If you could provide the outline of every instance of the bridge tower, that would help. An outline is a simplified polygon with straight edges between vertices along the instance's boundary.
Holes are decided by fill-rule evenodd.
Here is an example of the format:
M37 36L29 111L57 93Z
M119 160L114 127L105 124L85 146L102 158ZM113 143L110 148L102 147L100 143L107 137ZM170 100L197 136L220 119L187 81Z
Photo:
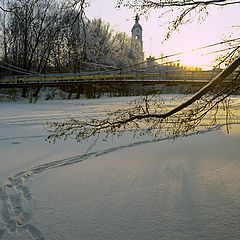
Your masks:
M143 30L141 24L140 26L139 21L140 19L138 14L136 14L135 19L135 23L131 30L132 34L132 38L135 39L137 39L140 43L142 48L143 48L142 33Z

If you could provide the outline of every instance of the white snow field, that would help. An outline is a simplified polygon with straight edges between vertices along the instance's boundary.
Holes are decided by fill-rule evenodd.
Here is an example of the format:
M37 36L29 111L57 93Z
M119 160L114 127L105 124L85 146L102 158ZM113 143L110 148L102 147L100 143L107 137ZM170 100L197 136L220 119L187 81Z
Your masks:
M185 138L174 141L170 139L163 139L159 141L152 141L148 138L133 139L126 135L118 139L111 139L107 142L97 142L96 146L85 155L87 148L93 142L77 143L70 139L65 142L61 141L54 144L49 144L44 140L47 134L44 130L43 125L47 120L64 120L68 115L75 116L95 116L109 110L121 108L132 98L107 98L91 100L74 100L42 101L32 104L21 102L0 102L0 240L26 240L30 239L39 240L97 240L110 239L119 240L211 240L240 240L240 125L234 125L230 135L225 134L221 127L199 135L191 135ZM234 107L240 111L240 98L235 97Z

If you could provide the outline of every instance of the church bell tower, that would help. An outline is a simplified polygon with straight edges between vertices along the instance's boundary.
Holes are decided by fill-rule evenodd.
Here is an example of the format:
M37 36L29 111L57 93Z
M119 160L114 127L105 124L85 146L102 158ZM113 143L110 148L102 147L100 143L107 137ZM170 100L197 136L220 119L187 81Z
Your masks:
M135 22L134 26L133 26L131 31L132 33L132 38L138 40L140 43L142 48L143 48L142 33L143 30L140 24L139 23L139 19L140 19L138 15L138 13L135 17Z

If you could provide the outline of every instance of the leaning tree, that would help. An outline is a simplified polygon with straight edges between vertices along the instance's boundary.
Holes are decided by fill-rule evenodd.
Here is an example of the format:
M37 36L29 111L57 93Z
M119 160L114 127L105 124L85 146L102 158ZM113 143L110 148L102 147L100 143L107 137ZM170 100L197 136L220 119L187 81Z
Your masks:
M84 120L79 120L71 117L67 122L61 123L56 122L47 124L47 128L49 132L48 140L54 142L60 138L66 139L70 136L75 136L76 141L82 141L95 135L97 139L101 137L106 140L111 135L120 135L127 131L132 133L134 136L149 135L155 138L161 137L163 133L169 136L183 136L190 132L198 132L204 128L211 128L219 123L218 111L225 111L225 118L227 126L238 119L231 110L231 96L240 90L239 71L236 71L240 65L240 58L238 50L240 46L237 46L223 58L219 64L222 62L231 60L226 68L220 73L212 79L209 79L209 83L194 94L189 96L175 107L166 106L164 100L159 93L160 91L144 96L136 100L129 108L123 109L108 113L104 118L92 118ZM207 12L209 6L213 6L222 7L228 5L239 4L240 2L228 0L212 0L194 1L190 0L184 1L178 0L174 1L170 0L154 1L143 0L139 1L133 0L118 0L117 7L126 6L144 13L153 9L166 9L166 12L176 12L176 18L172 23L167 34L169 35L171 31L177 29L180 25L192 20L193 12L201 18L202 14ZM202 122L207 118L207 124Z

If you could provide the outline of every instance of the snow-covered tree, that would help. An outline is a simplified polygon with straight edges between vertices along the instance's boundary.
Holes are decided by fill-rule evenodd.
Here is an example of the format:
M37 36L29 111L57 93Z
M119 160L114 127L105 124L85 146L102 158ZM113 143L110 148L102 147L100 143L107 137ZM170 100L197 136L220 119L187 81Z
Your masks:
M66 1L48 0L6 0L0 9L1 13L1 22L3 35L2 36L2 41L5 41L2 58L6 61L24 69L37 71L40 72L52 67L49 63L51 59L51 54L58 43L59 35L66 29L74 24L78 19L82 17L85 0L70 0ZM78 7L78 12L74 19L71 14L76 11Z

